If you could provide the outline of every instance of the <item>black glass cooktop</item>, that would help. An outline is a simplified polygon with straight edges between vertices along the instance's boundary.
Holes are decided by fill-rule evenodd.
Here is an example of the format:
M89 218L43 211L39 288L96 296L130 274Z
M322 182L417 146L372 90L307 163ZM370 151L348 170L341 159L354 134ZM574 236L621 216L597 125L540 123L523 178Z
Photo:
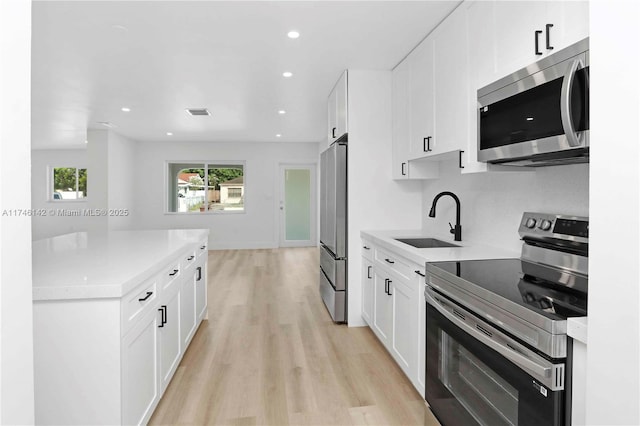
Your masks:
M437 267L474 285L479 286L508 300L535 311L551 319L565 319L569 317L586 316L587 310L586 277L571 275L557 276L555 270L518 259L500 259L496 260L484 260L449 262L436 262L429 264Z

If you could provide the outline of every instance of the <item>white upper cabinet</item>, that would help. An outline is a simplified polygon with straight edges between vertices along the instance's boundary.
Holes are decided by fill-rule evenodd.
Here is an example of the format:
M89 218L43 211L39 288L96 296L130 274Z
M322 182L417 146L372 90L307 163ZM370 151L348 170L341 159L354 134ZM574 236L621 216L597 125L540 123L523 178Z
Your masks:
M410 109L408 114L411 118L409 131L410 135L409 152L410 158L419 158L433 153L435 129L435 108L434 85L434 52L432 39L428 38L421 43L416 48L407 58L409 69L409 77L410 85L408 93L410 100Z
M344 134L348 132L347 117L347 71L344 71L328 97L328 142L330 144L343 136Z
M540 59L582 39L589 36L588 2L584 1L466 1L467 17L467 25L469 37L469 57L471 82L479 87L471 87L474 91L517 70L525 67Z
M468 88L467 43L466 18L464 8L458 8L432 33L434 54L435 98L435 137L431 147L434 154L442 154L458 150L465 150L467 145L467 131L469 123L466 109Z
M408 166L411 136L411 117L410 76L409 61L405 60L396 67L392 73L392 175L393 179L409 179Z

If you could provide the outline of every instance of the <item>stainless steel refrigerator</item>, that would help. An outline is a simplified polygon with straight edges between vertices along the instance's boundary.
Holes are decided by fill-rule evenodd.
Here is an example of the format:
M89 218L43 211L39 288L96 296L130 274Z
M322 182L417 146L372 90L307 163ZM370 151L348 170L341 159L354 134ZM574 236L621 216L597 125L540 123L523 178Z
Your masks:
M321 154L320 225L320 272L319 287L322 298L330 314L335 322L347 322L347 146L346 142L335 142Z

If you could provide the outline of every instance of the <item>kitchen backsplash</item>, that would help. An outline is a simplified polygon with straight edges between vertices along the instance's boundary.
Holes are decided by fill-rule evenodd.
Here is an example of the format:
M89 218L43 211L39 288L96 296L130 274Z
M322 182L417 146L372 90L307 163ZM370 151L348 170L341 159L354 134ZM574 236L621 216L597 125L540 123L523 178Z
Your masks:
M519 252L521 245L517 231L523 211L543 212L587 216L589 211L589 164L581 164L539 168L531 171L515 172L493 172L461 175L455 167L443 163L440 178L432 181L425 181L422 188L423 200L422 222L424 230L441 234L447 232L450 223L455 224L455 204L453 200L443 199L437 204L437 218L429 218L427 214L435 195L442 191L453 191L461 200L461 212L462 240L507 248Z

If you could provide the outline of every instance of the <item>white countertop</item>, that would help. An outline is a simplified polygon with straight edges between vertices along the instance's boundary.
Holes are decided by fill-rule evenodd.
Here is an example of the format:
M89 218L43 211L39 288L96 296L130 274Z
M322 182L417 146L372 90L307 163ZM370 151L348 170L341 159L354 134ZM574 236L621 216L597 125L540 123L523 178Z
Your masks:
M452 234L447 236L432 234L422 230L366 230L361 232L361 238L365 238L378 245L389 250L392 250L407 259L419 264L423 264L427 262L472 260L489 259L519 258L521 253L480 244L470 243L466 241L457 242L453 240ZM409 245L395 240L395 238L434 238L457 245L460 247L416 248Z
M190 229L186 230L147 230L100 232L79 232L33 241L33 301L121 297L145 279L163 269L182 252L207 239L209 233L209 229Z
M568 318L567 323L567 334L568 336L585 344L587 344L588 332L588 317L575 317L573 318Z

